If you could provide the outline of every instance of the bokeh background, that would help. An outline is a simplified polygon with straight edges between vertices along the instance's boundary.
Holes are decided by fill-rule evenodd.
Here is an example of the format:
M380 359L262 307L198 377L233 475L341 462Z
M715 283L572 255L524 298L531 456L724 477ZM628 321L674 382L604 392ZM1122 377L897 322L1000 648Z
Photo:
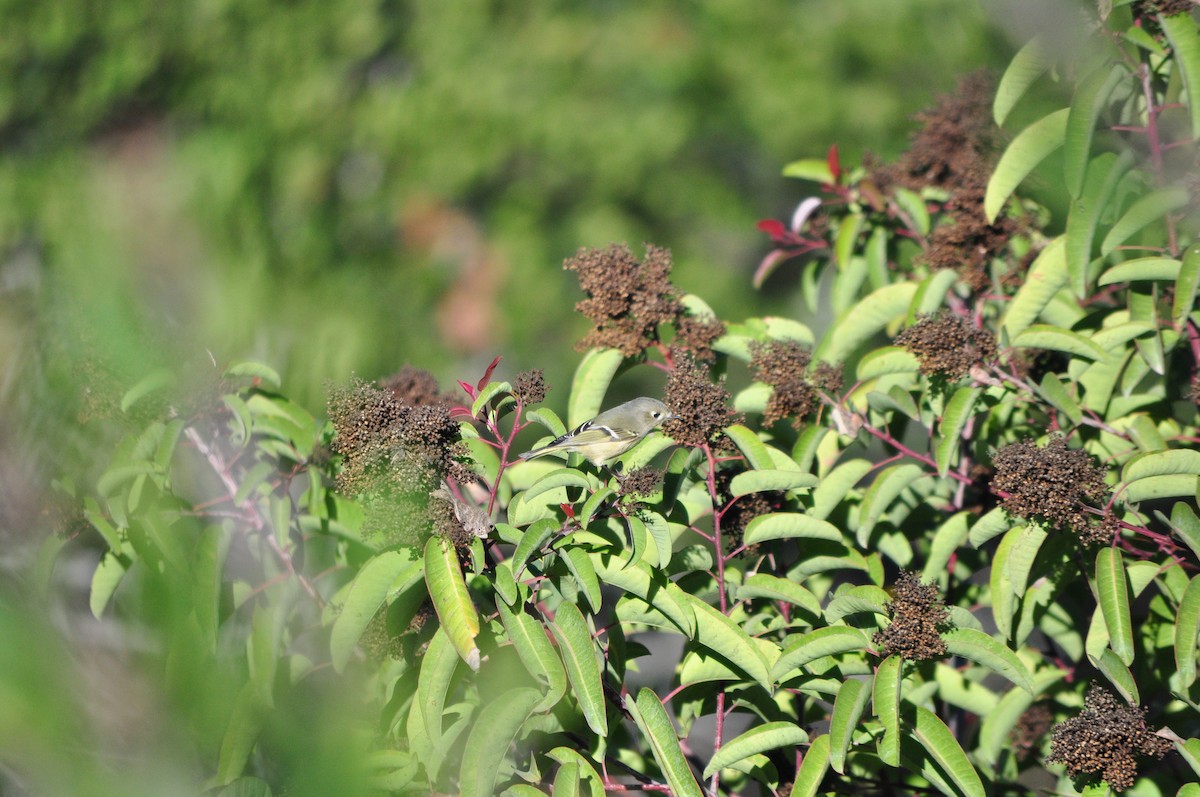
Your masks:
M180 4L141 0L0 0L0 563L5 595L26 597L36 542L61 521L47 506L53 478L85 479L104 460L106 436L98 428L127 386L160 367L202 384L238 358L258 359L280 370L289 396L320 415L328 385L352 376L381 377L409 363L431 370L446 385L477 378L492 357L503 355L500 377L539 366L555 388L547 403L562 410L585 321L572 313L579 287L560 264L580 247L651 241L674 251L676 285L703 296L722 318L803 312L785 269L758 292L749 277L770 243L754 226L759 218L785 218L813 187L779 175L785 163L838 146L847 164L870 152L886 160L904 148L913 115L969 71L1002 68L1022 41L1004 30L1014 4L969 0L720 0L680 3L610 0L505 4L480 0L197 0ZM29 637L20 660L0 662L0 717L18 692L29 712L64 699L53 686L69 674L36 665L57 651L25 604L5 617L8 639ZM47 738L77 733L69 723L46 728ZM21 733L0 720L0 738Z

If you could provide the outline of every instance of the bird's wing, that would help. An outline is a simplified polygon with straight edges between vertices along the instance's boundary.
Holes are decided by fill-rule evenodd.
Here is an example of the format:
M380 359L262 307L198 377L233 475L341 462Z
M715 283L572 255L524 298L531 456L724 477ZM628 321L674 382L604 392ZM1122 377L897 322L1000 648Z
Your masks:
M607 442L614 442L636 438L638 434L631 430L616 431L607 426L588 421L572 432L555 442L577 446L584 446Z

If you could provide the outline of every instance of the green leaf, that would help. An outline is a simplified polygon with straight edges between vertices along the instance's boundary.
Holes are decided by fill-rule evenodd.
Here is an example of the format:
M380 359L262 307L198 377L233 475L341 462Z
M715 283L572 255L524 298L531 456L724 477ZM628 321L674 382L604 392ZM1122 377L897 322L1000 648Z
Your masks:
M944 521L934 534L930 545L930 549L921 576L923 582L935 581L944 573L949 571L948 565L951 558L967 540L969 518L973 515L965 510L954 514Z
M1007 573L1013 596L1019 598L1025 595L1030 572L1043 543L1049 534L1037 524L1033 523L1020 528L1020 531L1010 549L1007 561Z
M1104 286L1135 281L1173 281L1178 279L1182 264L1180 260L1164 257L1144 257L1124 261L1105 271L1098 281L1098 286Z
M797 639L789 643L771 669L771 679L777 682L793 670L822 657L842 653L869 649L870 641L865 631L848 626L825 626L804 634Z
M785 166L782 171L782 176L807 180L823 184L834 184L834 178L826 159L804 159L793 161Z
M988 223L994 223L1009 197L1019 184L1050 154L1060 147L1064 142L1070 108L1065 108L1054 112L1027 127L1013 139L1001 157L989 181L985 195L984 208Z
M1090 289L1088 283L1094 238L1098 226L1121 180L1134 163L1134 156L1131 150L1126 149L1119 157L1109 153L1104 153L1093 159L1088 168L1081 196L1071 201L1066 227L1065 253L1071 289L1079 299L1085 297Z
M122 396L120 403L120 409L122 413L126 413L142 399L151 394L174 385L175 377L170 371L163 369L158 369L140 380Z
M1067 279L1064 237L1054 239L1043 249L1029 269L1024 282L1008 305L1000 324L1002 331L1012 340L1032 324L1066 283Z
M590 728L602 739L609 733L602 685L600 661L590 630L583 616L573 603L563 600L558 606L550 628L557 641L575 697Z
M860 480L873 469L873 463L865 459L854 459L840 464L824 476L812 494L812 508L807 514L811 517L822 519L826 518Z
M889 467L876 477L862 500L860 511L861 521L856 533L859 546L865 548L875 525L901 493L919 479L927 475L921 466L911 463L905 463Z
M863 381L893 374L907 373L916 374L919 369L919 362L915 356L904 348L893 346L887 346L870 352L861 358L857 367L856 376L859 381ZM944 270L938 273L949 273L953 275L952 271Z
M1190 687L1196 678L1197 640L1200 629L1200 576L1195 576L1190 580L1177 609L1174 633L1174 653L1177 671L1184 689Z
M1122 472L1122 481L1128 484L1148 477L1178 474L1200 475L1200 451L1189 449L1175 449L1171 450L1148 452L1136 455L1127 462Z
M829 756L829 741L827 735L821 735L814 740L805 754L802 762L790 791L790 797L814 797L821 786L828 768Z
M503 700L494 700L483 706L466 742L460 769L458 793L464 797L490 797L495 794L495 784L501 772L511 744L542 698L537 690L530 688L515 688L507 691Z
M837 542L842 540L842 533L830 523L807 515L790 513L775 513L754 517L746 527L743 534L744 544L751 545L770 540L796 538L819 539Z
M752 468L756 470L771 470L775 468L774 461L765 445L755 432L739 424L735 424L724 429L725 433L735 444L743 454Z
M541 551L547 542L561 527L556 518L543 518L530 525L522 535L509 561L515 578L520 578L530 558Z
M427 542L424 553L425 577L431 600L440 622L461 658L474 670L478 671L480 664L480 652L474 643L480 629L478 615L467 591L457 554L453 545L443 538L432 535Z
M602 596L596 571L588 554L582 549L575 547L568 547L561 551L563 561L586 597L593 612L599 612L602 602Z
M578 488L588 490L593 489L593 483L587 474L574 468L563 467L551 471L540 478L523 493L523 500L528 501L548 491L564 487Z
M1140 704L1140 696L1137 686L1129 669L1111 649L1105 648L1098 657L1089 653L1088 658L1092 663L1130 704Z
M1073 198L1079 197L1082 191L1088 162L1091 155L1091 144L1096 122L1114 88L1127 76L1126 68L1120 64L1106 64L1086 77L1078 86L1072 99L1067 122L1064 150L1064 172L1068 190Z
M957 628L942 635L950 654L960 656L983 666L1004 677L1019 687L1032 694L1033 690L1033 683L1031 674L1015 653L991 636L981 631L968 628Z
M1033 703L1035 699L1051 686L1064 678L1066 674L1063 670L1041 670L1034 678L1034 690L1032 694L1020 689L1010 689L1001 697L996 706L983 717L980 726L978 751L980 756L985 763L995 767L1003 750L1011 745L1011 731L1024 713Z
M791 603L802 608L815 618L821 616L821 603L812 592L794 581L763 573L756 573L748 578L745 583L737 591L738 600L764 598Z
M694 613L696 620L696 641L701 645L721 655L744 672L765 689L770 691L771 681L768 663L759 648L742 627L700 598L685 592L683 596Z
M267 708L262 704L257 687L252 681L247 681L237 696L221 743L215 779L216 785L226 785L241 776L263 726Z
M844 774L846 756L855 729L871 693L871 679L865 680L850 678L844 682L838 692L832 712L829 732L830 746L830 763L834 770L840 774Z
M841 316L822 338L813 355L814 361L843 362L862 345L884 329L889 323L903 315L917 290L916 283L904 281L879 288L851 307Z
M1027 90L1052 64L1052 60L1046 57L1046 47L1044 41L1036 37L1020 49L1009 64L1000 80L993 103L993 115L997 126L1003 126L1008 114Z
M993 508L983 515L972 525L968 535L968 542L975 548L979 548L993 538L1005 533L1010 529L1012 524L1005 510L998 506Z
M124 578L128 568L127 563L113 551L105 552L93 574L89 598L89 607L94 617L99 619L114 593Z
M877 749L881 760L889 766L896 767L900 765L900 686L903 669L903 659L897 655L893 654L884 659L878 666L874 677L872 703L875 715L883 725L884 733L877 741Z
M1107 357L1107 352L1091 340L1073 331L1047 325L1031 325L1013 338L1011 343L1015 346L1060 351L1097 361Z
M1176 186L1157 190L1143 196L1134 202L1110 230L1101 245L1101 255L1106 256L1128 240L1136 233L1148 225L1187 205L1189 201L1189 194L1185 188Z
M546 635L544 625L526 614L521 607L510 609L502 602L496 603L500 618L510 640L527 671L546 684L547 692L538 707L538 711L549 711L566 692L568 678L565 668Z
M1143 478L1130 483L1121 491L1120 496L1126 503L1137 503L1142 501L1176 497L1196 496L1200 482L1195 475L1164 475Z
M689 638L695 635L696 618L689 605L683 602L683 592L660 571L653 570L643 563L627 568L613 555L595 555L592 560L598 577L606 584L616 587L647 602L669 619Z
M1200 558L1200 520L1188 503L1179 502L1173 506L1170 524L1179 536L1192 550L1195 557Z
M436 742L443 737L443 716L445 703L455 671L458 666L460 658L444 628L439 628L434 634L421 659L414 710L419 709L422 725L428 738Z
M1107 546L1099 551L1096 562L1096 581L1100 605L1112 649L1126 666L1132 663L1134 656L1133 630L1130 609L1130 600L1128 580L1120 551Z
M805 731L793 723L782 721L772 721L752 728L739 736L724 743L714 755L702 774L703 779L708 779L718 772L748 757L783 747L794 747L808 742L808 736Z
M982 781L954 736L943 722L932 712L920 706L915 706L915 720L911 736L920 744L941 770L953 783L963 797L987 797Z
M753 493L771 491L785 491L798 488L815 486L819 480L814 475L797 471L769 469L742 472L733 477L729 487L731 496L738 497Z
M1069 392L1061 380L1052 372L1047 372L1043 377L1039 391L1042 397L1066 416L1073 424L1079 424L1083 416L1083 409Z
M547 429L551 436L555 439L565 434L567 430L565 425L553 410L545 407L540 407L535 409L527 409L525 413L526 422L535 422Z
M388 597L417 583L422 577L422 561L410 547L400 550L384 552L369 560L355 576L331 630L330 640L331 660L335 671L341 673L348 662L364 630Z
M1190 738L1186 740L1178 740L1174 742L1176 749L1197 775L1200 776L1200 739L1196 738Z
M635 701L626 698L626 708L643 736L650 745L654 757L665 776L673 794L679 797L702 797L702 792L681 750L674 726L658 698L652 690L642 687Z
M593 797L603 797L603 781L590 760L571 748L561 746L549 751L548 757L564 765L570 763L575 765L583 781L590 784Z
M1178 277L1175 286L1172 311L1172 320L1177 328L1181 328L1192 309L1197 291L1200 286L1200 242L1189 246L1184 254Z
M939 432L940 439L937 444L935 455L939 476L944 478L957 452L961 441L963 430L971 417L974 406L978 398L982 393L982 387L963 387L956 391L947 404L940 423Z
M224 377L228 379L247 378L254 380L257 386L263 387L269 391L275 392L280 389L282 382L280 375L276 370L265 364L252 361L240 361L232 364L225 370Z
M1182 13L1174 16L1157 15L1157 19L1173 50L1173 62L1182 79L1190 117L1193 139L1200 138L1200 34L1197 30L1195 21L1190 13Z
M585 355L576 370L568 403L568 427L573 428L594 417L599 413L611 381L624 361L624 357L618 349L591 349Z

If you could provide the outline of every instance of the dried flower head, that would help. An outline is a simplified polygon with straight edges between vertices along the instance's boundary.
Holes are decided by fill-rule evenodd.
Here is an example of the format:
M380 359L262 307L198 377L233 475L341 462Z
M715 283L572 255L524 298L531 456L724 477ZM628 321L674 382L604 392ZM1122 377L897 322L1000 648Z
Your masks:
M393 397L403 404L418 406L436 404L454 404L453 397L443 393L435 377L428 371L405 363L397 373L380 380L379 384L381 388L392 393Z
M1031 756L1050 729L1053 721L1053 716L1049 708L1043 703L1035 703L1024 712L1010 731L1009 738L1018 761L1024 761Z
M1142 755L1161 759L1172 747L1170 741L1151 732L1145 722L1145 709L1122 703L1104 688L1093 684L1086 695L1084 709L1077 715L1059 724L1052 732L1052 747L1048 761L1063 763L1071 777L1101 777L1113 790L1122 791L1132 785L1137 774L1136 756Z
M752 357L750 366L759 380L771 386L773 390L764 413L763 424L769 426L780 420L790 418L795 426L800 427L802 419L815 413L820 408L820 395L809 369L811 358L811 351L795 340L787 339L775 339L764 342L751 342L750 349ZM823 379L832 380L832 371L822 370Z
M658 469L644 467L629 471L619 479L619 489L618 493L623 502L627 504L636 503L638 499L650 497L662 488L664 472Z
M896 344L904 347L918 358L921 372L927 375L944 377L950 380L956 380L965 376L973 365L995 359L997 352L997 344L990 330L974 328L964 319L945 310L939 314L923 316L912 326L902 331L894 340Z
M677 291L669 280L672 263L669 250L647 244L645 258L639 262L626 245L613 245L603 249L582 249L564 263L564 269L576 271L582 289L587 297L575 305L578 311L593 321L595 327L578 345L581 350L596 346L616 348L628 357L637 356L658 340L658 329L661 324L674 322L682 313Z
M1068 447L1065 437L1055 436L1041 449L1028 440L1007 445L995 452L992 457L995 473L989 486L993 493L1004 494L1002 505L1010 514L1023 518L1042 521L1055 528L1069 528L1087 542L1096 538L1089 515L1085 510L1086 502L1101 503L1108 494L1103 468L1085 451Z
M447 477L464 483L474 477L467 465L465 449L460 441L458 425L450 418L448 405L439 403L420 405L405 404L390 391L356 378L346 387L331 390L328 401L328 412L335 429L333 450L343 458L337 477L337 488L346 494L363 496L368 517L365 526L369 530L400 536L393 540L412 542L421 539L435 528L435 518L431 516L430 496Z
M918 574L902 570L892 590L892 600L886 605L891 622L887 627L875 633L872 639L884 655L896 654L906 659L915 661L942 658L946 653L946 645L939 633L949 626L948 614L936 585L920 583Z
M713 342L725 334L725 324L713 316L705 315L694 315L682 312L673 322L676 333L673 345L691 352L700 361L711 362L716 358L712 347Z
M520 372L514 381L513 392L525 405L537 404L544 401L548 388L545 382L543 369L537 368Z
M666 384L664 401L675 417L664 425L664 432L681 445L691 447L717 442L725 427L737 421L739 417L728 405L730 395L722 384L712 382L708 369L699 363L689 353L677 352L672 355L674 363Z

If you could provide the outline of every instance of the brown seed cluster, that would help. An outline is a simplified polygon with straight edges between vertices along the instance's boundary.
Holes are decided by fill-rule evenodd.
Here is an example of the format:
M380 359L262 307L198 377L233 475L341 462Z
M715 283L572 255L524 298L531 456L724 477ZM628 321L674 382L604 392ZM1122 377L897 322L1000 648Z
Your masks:
M1136 756L1151 756L1160 760L1172 747L1170 741L1151 732L1145 722L1146 709L1122 703L1104 688L1093 684L1085 697L1085 705L1081 713L1059 724L1052 732L1052 747L1048 761L1063 763L1071 777L1100 777L1113 789L1119 792L1131 787L1137 775Z
M1151 17L1157 14L1167 17L1189 12L1195 8L1195 0L1142 0L1133 4L1137 17Z
M390 392L400 403L415 406L441 404L450 405L454 403L454 396L443 393L435 377L426 370L405 364L398 372L381 380L379 384L382 389Z
M820 391L836 392L842 387L842 366L821 362L811 365L811 351L795 340L772 340L765 342L750 343L751 359L750 367L758 379L774 388L764 412L763 424L769 426L780 420L789 419L799 429L803 419L816 413L821 405Z
M946 645L939 633L949 625L948 612L943 603L936 585L926 585L921 583L916 572L902 571L892 590L892 600L886 605L891 623L873 635L873 641L880 648L883 655L897 654L906 659L914 661L942 658L946 653Z
M718 442L725 427L738 421L740 416L728 406L730 395L722 383L714 383L710 377L708 369L687 353L678 353L666 383L664 401L675 417L663 425L664 432L682 446L689 447Z
M990 283L988 268L992 259L1002 252L1021 226L1016 220L1004 217L989 225L983 211L983 201L991 169L989 155L995 148L997 129L992 121L991 109L993 93L992 81L983 71L962 78L955 92L938 98L934 107L915 116L922 127L911 139L908 151L891 167L878 170L873 174L874 182L884 189L893 183L917 192L927 187L939 188L949 192L949 198L942 209L942 221L932 232L924 261L934 269L956 269L974 290L982 292Z
M398 400L392 391L356 378L347 386L331 390L328 400L328 413L336 431L332 450L343 458L336 485L342 493L363 497L367 515L366 530L387 535L394 542L417 542L439 526L443 508L453 520L453 508L440 501L431 502L430 496L447 477L463 482L473 479L459 435L458 425L450 418L448 405L441 403L415 405Z
M593 321L595 327L577 345L580 350L598 346L618 349L627 357L639 356L649 347L660 341L660 327L671 324L675 330L674 346L691 351L701 359L712 360L711 343L724 333L724 325L713 317L689 315L669 277L672 267L671 253L667 249L647 244L644 258L640 262L626 245L614 245L601 249L582 249L564 263L564 268L576 272L586 298L575 305L578 311Z
M950 380L958 380L967 374L973 365L995 359L997 352L997 346L994 335L988 330L973 327L963 318L944 310L940 314L923 316L912 326L902 331L894 340L896 344L904 347L918 358L921 373Z
M1086 502L1101 503L1109 492L1105 482L1105 472L1086 451L1069 448L1063 436L1055 436L1041 449L1030 441L1012 443L994 452L992 459L995 472L990 484L991 491L998 495L1005 494L1001 504L1011 515L1041 521L1056 529L1070 528L1086 543L1104 539L1105 533L1111 539L1112 525L1096 527L1085 509Z
M1028 759L1037 749L1041 741L1050 730L1053 720L1053 716L1049 708L1044 703L1037 703L1030 706L1021 716L1010 732L1009 737L1016 759L1022 762Z
M537 368L519 372L513 384L513 393L526 405L538 404L544 401L548 388L545 381L543 369Z

